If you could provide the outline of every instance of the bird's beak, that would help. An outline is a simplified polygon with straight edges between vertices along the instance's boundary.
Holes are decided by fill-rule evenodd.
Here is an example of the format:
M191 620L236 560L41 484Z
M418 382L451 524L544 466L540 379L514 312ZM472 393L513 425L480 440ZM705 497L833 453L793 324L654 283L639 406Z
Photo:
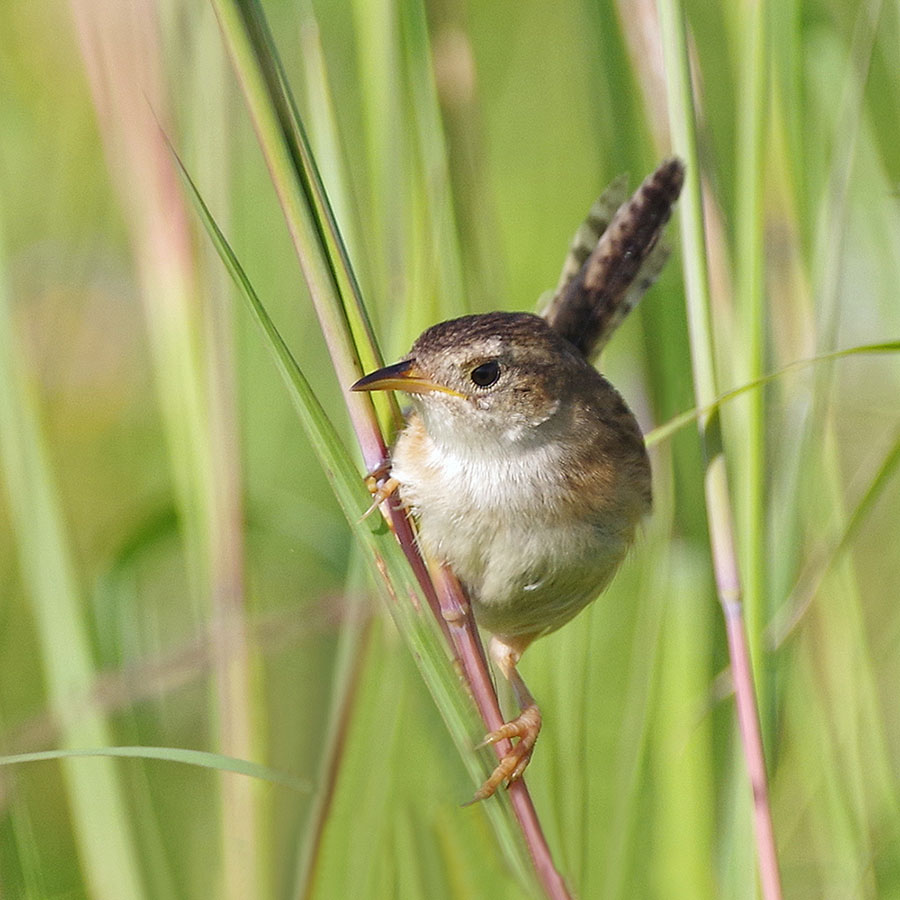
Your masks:
M408 393L419 393L440 392L462 397L464 395L448 387L429 380L417 366L415 359L409 359L377 370L363 377L353 384L350 389L354 391L398 390Z

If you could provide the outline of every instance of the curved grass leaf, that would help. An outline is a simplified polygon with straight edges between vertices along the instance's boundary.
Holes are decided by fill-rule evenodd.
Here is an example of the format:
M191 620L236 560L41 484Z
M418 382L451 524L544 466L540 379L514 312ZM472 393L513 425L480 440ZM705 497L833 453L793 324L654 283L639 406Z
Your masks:
M709 405L692 409L678 415L667 422L653 429L645 435L645 442L649 447L668 439L686 425L710 417L724 404L744 394L756 390L789 374L814 365L859 355L871 355L895 353L900 352L900 341L889 341L848 348L793 362L777 371L753 380L743 385L721 394Z
M42 751L4 756L0 756L0 766L6 766L37 762L87 757L143 759L176 763L243 775L263 781L283 786L299 792L309 792L312 784L307 780L248 761L210 752L183 748L142 746L112 746L96 748Z
M443 640L431 616L423 613L427 603L402 551L381 519L375 515L362 519L370 499L358 470L294 357L255 291L244 270L179 159L178 164L186 186L208 233L262 333L309 439L331 483L345 516L363 551L363 556L389 610L412 653L474 783L479 783L488 771L472 751L474 737L480 730L474 711L449 660ZM502 802L483 805L508 860L522 883L531 884L530 870L505 797Z

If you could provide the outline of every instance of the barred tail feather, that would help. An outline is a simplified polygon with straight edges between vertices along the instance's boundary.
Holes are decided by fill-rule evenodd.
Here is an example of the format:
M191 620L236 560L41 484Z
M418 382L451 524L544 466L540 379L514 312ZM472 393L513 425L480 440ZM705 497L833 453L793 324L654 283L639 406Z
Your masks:
M556 293L542 314L551 326L571 342L588 358L594 357L605 345L614 331L659 275L669 254L668 248L658 240L683 186L684 166L676 157L662 163L641 185L629 201L623 202L617 198L625 196L625 184L622 178L615 180L593 206L586 221L577 232L567 257Z

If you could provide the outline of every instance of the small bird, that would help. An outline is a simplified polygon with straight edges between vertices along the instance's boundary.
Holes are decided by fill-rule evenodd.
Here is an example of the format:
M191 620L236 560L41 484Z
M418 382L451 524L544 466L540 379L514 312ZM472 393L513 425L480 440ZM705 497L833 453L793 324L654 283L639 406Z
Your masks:
M475 796L476 800L521 777L530 760L541 725L540 711L515 666L532 641L564 625L598 596L609 583L633 541L637 527L651 507L651 470L639 424L619 393L591 364L591 359L658 274L668 253L658 239L683 184L684 165L674 158L664 162L624 204L624 182L615 182L597 203L575 241L556 292L542 316L500 311L452 319L425 330L402 361L367 375L351 386L355 391L400 390L410 394L414 408L391 453L390 477L376 488L376 502L397 492L416 520L421 550L428 560L449 566L464 588L479 626L492 634L490 655L513 689L522 714L485 737L485 742L519 738Z

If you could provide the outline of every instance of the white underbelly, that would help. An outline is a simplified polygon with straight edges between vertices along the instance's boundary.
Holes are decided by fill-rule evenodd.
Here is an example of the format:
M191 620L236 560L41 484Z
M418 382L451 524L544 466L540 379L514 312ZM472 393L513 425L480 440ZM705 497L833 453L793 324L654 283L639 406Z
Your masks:
M402 498L418 516L420 541L429 558L448 563L467 590L479 624L498 635L535 634L559 628L603 590L627 550L628 539L621 534L606 534L596 519L574 519L563 514L566 485L555 460L530 458L493 464L488 459L468 462L442 456L409 458L400 443L395 454L393 474L400 481Z

